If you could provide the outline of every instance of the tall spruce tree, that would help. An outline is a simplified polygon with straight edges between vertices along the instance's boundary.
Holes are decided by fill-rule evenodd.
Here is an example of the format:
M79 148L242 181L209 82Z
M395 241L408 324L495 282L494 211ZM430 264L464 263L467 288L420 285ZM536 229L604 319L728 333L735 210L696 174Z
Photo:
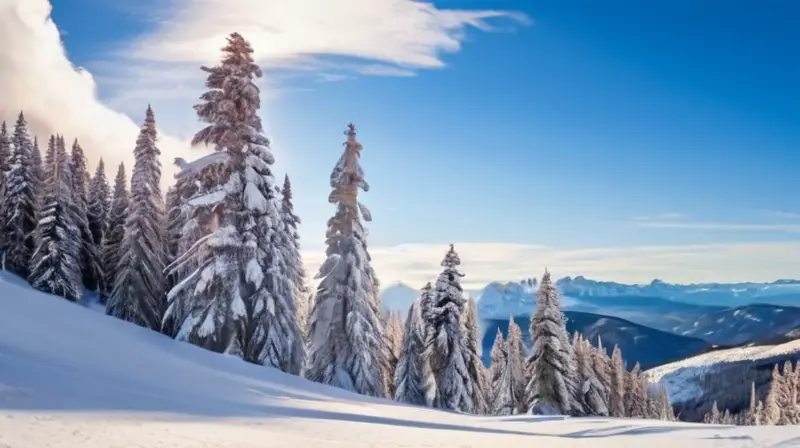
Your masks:
M547 415L579 415L583 413L583 406L579 400L580 390L576 380L576 368L557 292L551 281L550 273L545 271L538 290L536 311L531 319L530 330L533 348L528 366L530 372L530 381L526 388L526 402L531 413Z
M73 187L73 198L74 222L81 231L81 251L80 260L82 272L83 284L87 290L97 290L99 280L102 275L102 268L99 255L89 227L88 212L88 188L89 176L86 157L82 148L76 139L73 143L70 157Z
M131 190L128 214L126 219L124 235L120 248L123 255L119 261L112 291L107 304L107 314L155 331L160 331L165 305L163 291L164 281L163 276L165 257L163 234L165 227L165 222L163 198L160 191L161 167L159 160L160 152L156 144L157 136L155 120L152 109L148 106L134 151L135 162L131 178Z
M390 311L383 324L384 331L383 335L385 340L384 345L385 352L384 359L386 363L384 376L386 384L387 396L394 399L395 393L395 381L396 371L403 342L403 322L399 313Z
M305 282L305 271L300 253L300 248L298 228L301 219L294 213L293 197L290 180L288 174L284 177L281 200L281 217L284 223L285 236L284 234L287 265L290 269L292 281L294 286L293 295L296 311L296 318L303 334L307 334L307 324L310 304L308 298L309 292Z
M474 412L473 389L474 385L469 370L468 363L469 359L463 341L461 318L466 303L460 281L464 274L457 269L461 262L452 243L441 264L444 268L437 279L433 299L427 302L423 314L426 330L426 350L425 355L428 360L427 385L433 389L426 392L433 399L431 405L436 408L461 411L470 413Z
M621 351L615 344L610 361L610 380L609 403L609 416L614 417L621 418L626 416L625 395L625 369Z
M463 331L463 341L465 360L469 376L471 389L471 400L473 404L472 413L481 415L489 412L489 407L486 398L487 392L485 389L488 387L482 359L482 353L480 337L478 327L478 315L476 302L470 298L466 302L464 312L462 313Z
M32 153L32 143L24 115L20 112L14 131L6 176L5 194L3 200L1 218L3 239L0 248L0 257L2 257L2 268L28 279L33 252L36 248L35 231L37 225L36 216L36 176Z
M185 204L189 212L184 229L186 233L196 232L186 226L202 226L208 232L170 265L168 273L176 273L190 266L197 266L168 293L169 308L163 322L179 328L176 336L211 350L241 357L248 361L275 367L293 374L300 373L304 364L305 350L303 336L297 321L289 263L285 254L284 231L271 168L274 160L258 114L260 92L254 81L263 74L252 58L253 48L240 34L234 33L228 37L220 65L202 68L208 75L206 85L209 90L201 96L201 103L195 106L198 117L208 125L195 135L193 143L212 147L226 156L208 166L209 172L215 172L217 165L221 175L206 176L199 172L201 186Z
M46 175L44 170L42 154L38 142L38 137L34 136L33 138L32 155L33 166L37 195L36 194L37 202L44 194L45 183L47 182Z
M490 414L497 416L506 416L516 414L518 409L518 404L516 401L516 388L514 384L514 379L508 356L508 346L500 329L498 329L491 351L491 364L490 368L491 382L491 395Z
M507 344L507 351L508 367L511 372L513 380L515 412L517 414L523 414L527 411L525 403L526 376L525 373L525 349L521 327L516 323L511 315L509 321Z
M83 290L80 263L80 231L73 221L73 214L70 209L73 199L71 172L67 154L65 149L57 147L55 138L51 136L47 151L48 158L46 168L49 177L45 183L45 192L41 201L42 205L37 233L38 248L34 251L30 279L32 286L39 290L75 301L81 298Z
M0 122L0 194L2 194L6 181L6 177L9 166L9 158L11 155L11 137L8 132L7 126L5 121Z
M386 393L384 380L385 352L378 306L380 299L375 276L367 250L366 235L360 216L366 221L371 221L371 214L358 200L358 190L368 191L369 187L359 162L362 146L357 142L355 125L350 124L346 132L345 151L334 168L330 180L332 191L328 200L337 206L335 215L329 220L326 235L326 258L316 277L320 279L309 320L309 357L307 378L313 381L338 387L365 395L384 397Z
M403 340L394 377L394 399L399 402L415 405L424 406L426 403L423 377L424 365L423 351L424 345L424 338L420 299L418 298L411 305L404 325Z
M103 241L108 231L108 223L111 201L111 192L106 175L104 162L101 157L97 166L95 173L90 182L88 194L88 207L87 216L93 243L98 254L102 254ZM98 279L98 286L102 285L104 281L102 277Z
M593 364L591 357L591 347L579 332L575 332L573 347L576 359L578 384L581 389L582 396L586 409L586 414L594 416L607 416L608 412L606 400L603 396L603 388L598 380L594 371Z
M121 247L124 237L129 205L129 193L127 187L127 179L124 165L120 164L116 175L108 221L109 233L104 237L102 252L102 262L105 269L100 291L100 302L105 304L116 282L118 270L123 255Z

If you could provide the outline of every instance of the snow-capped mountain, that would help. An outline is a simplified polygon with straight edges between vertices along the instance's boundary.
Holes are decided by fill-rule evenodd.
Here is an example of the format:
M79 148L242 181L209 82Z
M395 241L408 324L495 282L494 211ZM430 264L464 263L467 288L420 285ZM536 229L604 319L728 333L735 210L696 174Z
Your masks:
M744 347L713 351L672 363L657 367L646 372L651 382L660 382L667 388L671 403L684 420L699 421L711 408L716 400L720 410L727 409L733 413L746 409L749 405L751 384L755 382L758 399L763 400L766 395L773 367L778 362L781 366L787 360L796 363L800 358L800 339L779 345Z
M381 298L383 307L389 311L400 312L403 318L413 302L419 295L420 291L409 286L403 283L396 283L384 288L381 292Z

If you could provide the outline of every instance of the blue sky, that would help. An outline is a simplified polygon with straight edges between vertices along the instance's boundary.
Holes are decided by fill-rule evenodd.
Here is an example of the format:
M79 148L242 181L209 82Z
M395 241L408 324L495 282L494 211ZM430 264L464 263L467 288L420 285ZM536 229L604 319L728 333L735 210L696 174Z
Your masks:
M467 27L458 52L435 51L445 66L435 68L322 54L313 69L264 62L269 95L263 115L279 159L278 173L288 170L293 179L306 248L321 246L325 222L333 210L326 202L329 172L341 152L344 125L353 120L365 149L362 159L372 190L361 199L372 209L371 243L379 247L412 243L440 245L452 242L539 244L570 250L613 247L800 242L800 31L796 25L800 4L790 1L583 1L435 0L438 10L455 9L516 11L531 19L528 24L507 17L488 20L497 28L489 32ZM144 104L152 102L163 131L184 137L199 129L190 106L195 97L179 98L145 90L127 96L119 67L108 69L124 46L164 26L149 0L130 5L102 0L53 0L53 18L61 31L69 57L76 65L89 67L98 81L100 98L137 121ZM340 67L373 63L413 72L413 76L370 76ZM202 88L203 75L190 60L181 73L192 87ZM159 86L165 92L178 90L171 76Z

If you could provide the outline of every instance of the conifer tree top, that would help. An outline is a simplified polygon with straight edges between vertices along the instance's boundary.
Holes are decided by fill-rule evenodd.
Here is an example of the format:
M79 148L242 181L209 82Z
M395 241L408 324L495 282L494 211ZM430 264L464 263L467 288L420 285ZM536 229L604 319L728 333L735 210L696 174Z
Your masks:
M454 244L450 244L449 249L440 265L447 268L454 268L461 264L460 258L454 249Z

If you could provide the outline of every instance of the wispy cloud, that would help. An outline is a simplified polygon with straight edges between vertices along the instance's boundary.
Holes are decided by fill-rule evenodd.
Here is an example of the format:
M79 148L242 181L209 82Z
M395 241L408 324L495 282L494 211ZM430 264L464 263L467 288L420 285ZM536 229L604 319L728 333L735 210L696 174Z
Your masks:
M661 228L699 230L724 231L740 231L773 232L800 233L800 224L763 224L759 223L755 224L730 223L714 222L655 222L645 221L640 223L640 227Z
M785 219L789 220L800 219L800 212L795 212L775 210L763 210L758 212L759 215L772 218L781 219Z
M635 216L632 220L639 221L646 221L669 220L675 220L684 218L686 216L682 213L674 212L669 212L667 213L662 213L654 215Z
M518 280L534 276L539 277L546 267L556 276L579 275L599 279L633 283L648 283L654 278L683 283L704 282L770 281L777 279L797 277L800 270L800 242L758 243L660 246L609 247L589 249L568 249L536 245L485 243L455 243L462 261L462 269L465 273L464 284L467 289L481 288L491 281ZM426 282L435 280L441 269L439 264L447 249L447 244L436 245L417 244L389 247L371 247L370 252L377 275L384 285L400 281L406 282L413 287L421 287ZM305 251L303 254L307 269L313 277L324 258L323 251Z

